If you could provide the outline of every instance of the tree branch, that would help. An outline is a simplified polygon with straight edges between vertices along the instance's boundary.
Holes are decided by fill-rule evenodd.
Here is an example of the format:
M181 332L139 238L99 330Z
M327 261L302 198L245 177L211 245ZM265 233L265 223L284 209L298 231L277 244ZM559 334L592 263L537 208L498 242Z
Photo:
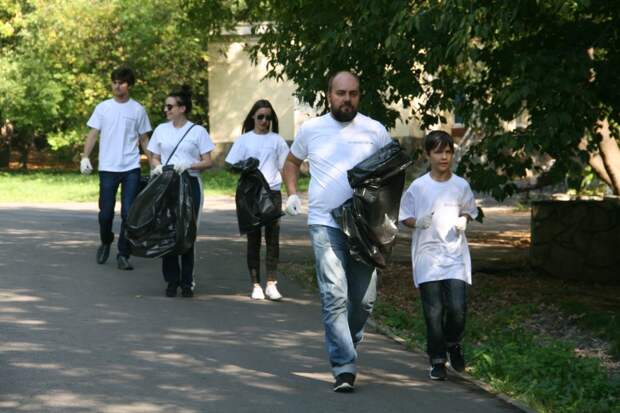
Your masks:
M592 169L597 175L600 179L604 181L607 185L613 188L613 184L604 164L603 159L598 152L592 152L587 149L587 138L583 137L579 145L579 149L583 150L588 152L589 156L588 163Z
M602 138L599 144L599 151L604 165L610 179L613 190L615 195L620 195L620 149L617 142L610 132L608 119L605 119L597 123L598 128L597 132L601 135Z

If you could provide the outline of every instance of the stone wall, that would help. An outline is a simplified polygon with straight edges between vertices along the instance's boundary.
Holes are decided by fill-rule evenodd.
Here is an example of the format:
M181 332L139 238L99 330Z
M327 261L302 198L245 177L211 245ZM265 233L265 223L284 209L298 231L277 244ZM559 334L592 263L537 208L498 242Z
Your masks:
M532 267L555 277L616 284L620 283L620 200L616 198L601 200L541 201L533 202L531 221L531 245L530 256Z

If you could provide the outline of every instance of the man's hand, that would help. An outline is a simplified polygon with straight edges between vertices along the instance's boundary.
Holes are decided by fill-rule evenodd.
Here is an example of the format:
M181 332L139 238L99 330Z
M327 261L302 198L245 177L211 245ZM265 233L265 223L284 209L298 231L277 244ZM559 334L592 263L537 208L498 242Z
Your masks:
M425 229L429 228L432 224L432 219L433 213L430 213L430 214L423 216L416 220L415 224L415 228L421 229Z
M459 231L465 231L467 227L467 224L468 220L466 216L461 216L456 219L454 227Z
M285 213L292 216L298 215L301 211L301 202L297 194L291 194L287 199L285 210Z
M163 170L163 168L161 164L159 164L151 169L150 172L150 177L154 177L159 175L162 174Z
M81 174L86 175L92 174L93 168L90 161L88 157L83 157L80 162L80 170Z
M191 168L191 164L187 163L179 163L174 165L174 169L178 174L182 174L185 171Z

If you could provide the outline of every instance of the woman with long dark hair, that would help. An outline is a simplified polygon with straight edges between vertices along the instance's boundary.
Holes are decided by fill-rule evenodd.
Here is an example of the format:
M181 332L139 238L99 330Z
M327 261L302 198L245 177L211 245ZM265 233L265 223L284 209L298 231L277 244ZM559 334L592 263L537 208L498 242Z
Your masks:
M288 153L288 146L285 141L278 133L278 119L275 111L268 100L262 99L255 102L244 120L242 127L242 134L234 143L225 160L228 164L234 164L252 157L259 160L259 169L268 183L279 209L282 202L280 188L282 181L281 171ZM282 296L277 288L277 268L279 257L279 219L265 225L266 259L266 270L267 280L264 291L261 285L260 270L260 250L262 238L262 232L261 227L247 234L247 263L251 281L253 285L250 298L260 300L267 298L271 300L281 300Z
M185 172L189 174L190 183L196 214L196 220L198 224L203 202L203 192L200 172L213 166L210 153L215 147L206 129L189 121L188 116L192 108L191 91L190 87L185 86L178 90L171 92L165 100L164 109L168 122L159 125L155 130L148 145L148 149L151 153L151 175L162 174L162 159L166 162L172 153L169 162L177 173L181 174ZM167 285L165 293L168 297L176 297L179 286L183 297L192 297L194 288L194 264L195 244L186 253L180 256L170 255L162 257L162 272Z

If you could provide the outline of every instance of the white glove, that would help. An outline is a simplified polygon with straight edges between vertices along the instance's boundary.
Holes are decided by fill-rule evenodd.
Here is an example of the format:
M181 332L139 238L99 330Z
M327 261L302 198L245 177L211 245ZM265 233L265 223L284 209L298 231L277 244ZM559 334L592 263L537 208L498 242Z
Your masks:
M467 221L468 223L467 217L463 216L461 216L456 219L454 227L459 231L465 231L467 227Z
M432 221L433 213L430 213L430 214L423 216L418 219L416 219L415 226L417 228L421 229L425 229L429 228L432 224Z
M182 174L185 171L191 168L191 164L187 163L179 163L174 165L174 169L178 174Z
M88 157L85 157L81 159L80 164L80 170L81 174L85 175L89 175L93 170L93 168L90 161Z
M285 209L285 213L292 216L297 215L301 212L301 202L297 194L293 194L288 196Z
M150 172L150 177L154 177L163 173L163 168L161 164L159 164L151 169Z

